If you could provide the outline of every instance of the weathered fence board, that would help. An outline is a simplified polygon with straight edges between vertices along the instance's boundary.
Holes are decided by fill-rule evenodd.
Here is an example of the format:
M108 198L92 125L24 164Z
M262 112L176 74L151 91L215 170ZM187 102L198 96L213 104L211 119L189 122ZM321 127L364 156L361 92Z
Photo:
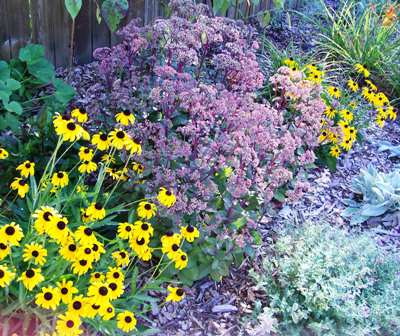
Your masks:
M71 38L72 30L72 21L67 12L64 5L64 0L0 0L0 59L7 59L18 56L18 50L27 43L42 43L46 49L46 56L57 66L64 66L70 63L71 42L74 47L73 59L75 63L82 64L92 61L92 55L94 50L99 47L110 46L118 41L116 35L110 32L103 18L99 24L96 15L96 5L94 0L83 0L83 6L75 22L73 42ZM124 24L134 18L140 18L143 24L147 24L156 18L162 16L166 0L129 0L129 12L124 20ZM239 17L239 13L247 13L254 16L259 12L272 7L273 0L263 0L256 6L249 5L247 1L242 1L237 8L230 9L227 15L232 18ZM211 4L210 0L198 1ZM295 0L296 4L301 0Z

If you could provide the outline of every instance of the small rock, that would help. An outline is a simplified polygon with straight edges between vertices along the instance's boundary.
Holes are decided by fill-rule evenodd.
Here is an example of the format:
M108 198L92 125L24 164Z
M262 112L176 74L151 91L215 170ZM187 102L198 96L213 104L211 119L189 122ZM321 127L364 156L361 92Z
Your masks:
M212 312L215 313L221 313L234 312L238 311L237 307L234 306L229 304L220 304L222 305L217 305L212 308Z

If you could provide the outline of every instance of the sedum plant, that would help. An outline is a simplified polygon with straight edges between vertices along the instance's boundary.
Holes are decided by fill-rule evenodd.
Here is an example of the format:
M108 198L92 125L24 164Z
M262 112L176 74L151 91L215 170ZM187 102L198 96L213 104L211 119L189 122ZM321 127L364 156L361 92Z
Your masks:
M265 293L269 308L273 310L278 322L278 335L358 335L392 335L400 333L399 313L400 285L398 263L398 256L390 254L379 248L371 238L365 235L354 236L341 229L322 224L305 223L302 227L290 228L279 236L271 251L271 255L264 258L261 271L253 274L258 287Z
M141 28L134 20L118 32L122 42L113 47L97 49L94 54L99 75L94 82L78 90L79 96L76 103L83 106L92 117L94 126L101 122L105 124L121 111L134 112L140 122L129 127L145 149L138 161L144 168L142 173L144 194L151 194L160 187L166 185L173 187L177 195L176 205L165 213L166 219L159 225L168 228L178 224L200 226L204 233L198 245L192 245L192 261L181 275L184 281L194 281L209 274L216 280L227 274L233 261L240 263L243 257L243 250L252 255L251 241L260 239L255 229L263 213L271 210L271 201L275 198L282 202L300 197L307 186L304 180L305 171L315 158L313 150L318 143L319 123L325 107L319 95L320 85L306 80L300 73L293 77L283 69L273 78L277 90L289 90L293 95L285 106L277 106L273 103L256 101L256 93L262 86L264 78L258 65L255 53L258 47L254 30L250 26L225 18L208 16L208 7L187 0L171 1L172 14L170 18L157 20L151 25Z
M369 219L370 217L382 215L390 211L396 211L400 209L400 171L398 170L388 173L384 173L377 171L375 167L371 166L366 169L362 169L359 175L352 180L352 190L355 194L360 195L361 201L351 200L347 200L348 206L343 213L343 216L350 218L352 225L360 224Z
M77 108L67 114L55 116L53 122L57 143L44 169L35 164L35 160L26 160L14 167L15 178L10 183L10 190L0 202L0 304L2 315L12 319L21 311L30 312L42 321L38 328L44 331L54 331L61 336L75 336L92 329L114 336L116 328L130 335L146 328L146 313L158 298L153 296L165 291L161 286L166 280L171 281L165 301L181 301L185 294L183 289L175 285L171 277L166 276L166 272L170 267L179 272L187 267L189 258L184 248L200 236L195 226L182 226L179 230L164 232L156 224L158 210L172 208L176 202L176 196L170 186L160 188L158 193L146 198L137 194L136 198L123 197L127 181L135 180L139 184L137 172L140 168L134 161L142 154L142 148L132 135L126 132L126 126L136 121L132 113L122 113L116 116L117 122L111 132L88 132L86 128L88 117L87 113ZM0 147L0 170L10 164L9 157L13 149ZM110 168L112 164L121 166L118 170Z

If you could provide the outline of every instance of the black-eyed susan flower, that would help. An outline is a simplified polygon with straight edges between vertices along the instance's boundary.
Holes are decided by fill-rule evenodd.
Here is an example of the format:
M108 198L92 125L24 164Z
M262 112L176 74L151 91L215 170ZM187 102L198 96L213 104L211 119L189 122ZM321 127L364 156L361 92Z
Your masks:
M98 202L94 202L90 204L90 205L85 211L87 215L91 217L92 220L100 220L104 219L106 215L106 211L102 205Z
M344 109L340 111L340 114L343 119L349 122L351 122L352 121L354 117L352 112L351 111L347 109Z
M161 187L159 192L157 196L158 201L163 205L169 208L170 207L174 205L176 201L176 197L173 192L172 190L162 187Z
M29 186L26 180L16 177L10 186L12 190L17 190L17 192L20 198L24 198L25 196L29 191Z
M95 254L91 247L91 243L89 246L89 244L87 245L82 245L78 246L76 257L79 260L84 259L89 261L90 263L94 262Z
M389 119L391 119L393 121L397 119L397 114L393 106L388 106L386 109L386 113Z
M122 296L124 292L124 285L122 282L114 281L110 281L112 282L108 282L107 285L109 292L109 296L110 300L115 300Z
M122 239L129 239L132 237L133 233L134 225L130 223L126 222L122 223L120 223L118 227L118 237L120 237Z
M131 112L127 111L123 111L116 114L115 117L116 121L122 125L127 126L135 123L135 118L133 114Z
M43 287L40 292L36 295L36 298L35 303L42 308L54 310L57 308L60 303L61 299L59 289L56 287L47 286L49 287Z
M112 253L112 256L115 261L117 265L121 267L126 266L129 264L129 260L130 261L128 252L125 250L120 250Z
M194 239L199 237L200 235L200 234L197 228L191 225L187 225L189 226L182 226L181 229L181 235L190 243L194 241Z
M362 93L361 94L364 99L371 103L374 99L375 98L375 94L371 89L367 87L363 87L362 89Z
M67 141L72 142L76 141L82 138L87 138L86 132L80 125L76 123L72 120L69 121L59 125L61 126L56 128L55 127L56 134L61 137L62 137L63 141Z
M114 307L111 304L107 304L109 305L102 306L99 311L99 315L103 318L102 319L106 321L109 320L115 316L115 311Z
M93 158L94 154L93 149L89 148L85 146L81 146L79 150L79 159L82 161L91 161Z
M2 260L9 255L11 251L11 247L10 246L4 239L4 237L1 237L0 248L0 260Z
M352 139L351 139L347 137L346 136L340 144L340 147L344 149L345 151L349 151L352 147L353 143Z
M19 280L22 282L26 289L30 291L43 281L44 281L44 278L39 268L30 268L23 272L20 277Z
M19 171L20 171L20 173L23 178L27 178L30 176L34 176L35 168L35 163L28 160L17 166L16 170Z
M143 164L135 162L136 163L133 163L132 167L133 171L134 171L139 174L142 174L144 172L144 168L145 169Z
M349 106L350 108L354 110L357 106L357 102L353 100L354 101L350 101Z
M132 138L134 139L129 139L126 144L126 148L130 153L132 155L137 154L139 157L142 153L142 149L140 140L136 138Z
M8 286L15 277L15 273L9 269L6 265L0 265L0 287L3 288Z
M184 290L183 289L178 287L168 286L168 296L167 296L165 301L168 302L170 301L175 302L179 302L184 298L185 294Z
M63 244L59 250L59 254L66 260L72 262L76 260L76 256L78 247L72 238L71 239L70 237L68 242Z
M32 262L38 265L41 266L46 262L47 252L46 248L43 245L35 243L30 243L32 244L27 244L24 246L23 253L23 259L25 262L34 261Z
M133 235L136 239L140 239L144 238L147 243L153 235L154 231L153 227L152 227L151 223L140 221L135 221L133 229L134 231L134 235Z
M108 150L110 146L109 138L108 138L107 134L101 132L92 136L92 144L96 146L98 150L103 151Z
M68 221L66 217L63 217L58 215L54 217L54 221L52 225L49 225L47 229L46 228L46 233L60 244L63 244L67 242L69 237L71 236L71 232L68 228L67 223L68 225Z
M57 335L68 336L77 336L83 333L84 332L80 329L81 321L80 317L72 311L67 311L65 314L59 315L56 324L56 329Z
M65 304L69 304L72 300L74 295L78 293L78 289L75 287L72 281L68 281L64 278L61 282L57 282L57 286L59 290L60 296L61 301Z
M142 237L143 238L138 238L134 236L129 241L131 249L135 252L140 259L145 260L149 260L151 257L151 250L148 245L148 240Z
M175 263L174 265L176 269L181 270L185 268L187 266L188 262L188 258L187 254L183 251L182 250L178 250L174 255L173 259Z
M70 303L68 305L68 309L69 311L74 313L77 316L81 317L85 317L86 315L87 305L87 301L83 295L76 295L78 296L74 296Z
M114 164L116 161L114 157L115 156L113 156L109 154L103 154L101 157L101 161L107 164Z
M103 282L105 279L105 275L99 272L94 272L92 273L91 274L90 279L90 283L101 282Z
M18 246L20 241L24 236L23 232L20 226L14 222L10 222L12 223L7 224L0 229L0 241L3 241L7 243L12 246Z
M375 121L377 125L381 128L383 128L385 124L386 120L387 119L385 115L381 114L377 114Z
M338 135L334 132L330 131L328 135L328 137L329 141L333 143L334 144L336 144L338 141Z
M105 249L103 243L99 242L96 242L92 244L91 248L93 252L93 257L95 262L99 261L101 256L101 255L105 253Z
M88 223L92 221L91 216L88 215L85 209L81 209L81 218L83 223Z
M318 140L320 143L326 140L328 135L328 131L326 130L322 130L319 136Z
M359 90L359 86L354 80L350 79L347 82L347 86L351 91L355 93L356 92Z
M325 114L327 118L332 119L334 118L336 114L336 110L332 107L331 106L327 106L324 113Z
M115 129L109 133L109 141L111 146L119 150L122 150L127 144L131 139L130 138L126 132L121 129Z
M79 123L83 123L87 122L89 118L87 112L82 109L76 108L71 111L71 116L76 119Z
M366 83L371 90L375 92L379 89L378 88L371 80L365 80Z
M55 129L56 133L61 131L61 129L65 127L68 122L73 121L70 115L61 115L57 112L53 118L53 125Z
M329 95L335 98L339 99L341 96L341 90L337 87L333 86L329 86L327 90L328 90Z
M135 329L137 321L133 313L129 311L125 311L120 313L117 315L117 327L121 330L127 333Z
M88 297L87 300L87 308L85 317L90 318L95 318L95 317L99 312L102 307L102 306L97 303L99 302L96 302L95 298L91 297Z
M156 213L157 209L155 205L155 204L145 201L141 201L143 202L140 202L138 207L137 209L137 213L139 217L147 219L151 219Z
M95 302L102 306L102 305L106 305L109 303L110 299L110 295L111 293L109 288L108 287L107 283L99 281L98 281L91 283L88 288L88 296L94 298Z
M119 180L120 176L118 170L114 168L108 167L107 167L105 171L113 180Z
M80 276L81 275L86 274L93 266L92 260L89 258L80 258L73 261L71 266L72 270L73 273Z
M4 160L8 158L9 157L9 153L4 148L0 147L0 160Z
M358 63L356 64L355 65L355 69L357 73L358 71L358 73L363 75L366 79L367 78L370 76L370 73L366 67L359 63Z
M79 165L78 170L81 174L87 173L89 174L96 171L98 167L96 163L92 161L83 161L81 165Z
M166 254L170 252L172 250L172 246L175 245L180 246L181 240L182 240L182 236L181 235L177 233L173 233L172 231L168 231L166 234L161 237L162 251L162 253Z
M109 267L107 272L106 274L106 278L108 282L115 282L115 281L123 283L125 278L124 273L123 273L121 268L117 267Z
M68 173L64 171L60 171L55 173L54 173L51 180L51 184L56 187L61 188L63 188L68 185L69 181Z
M338 145L334 145L330 147L330 152L329 152L332 157L338 158L340 156L341 152L341 151Z
M42 206L41 208L36 210L32 216L35 220L34 222L34 226L36 230L39 234L42 234L46 232L52 227L55 222L57 218L58 214L57 210L52 207L46 206Z

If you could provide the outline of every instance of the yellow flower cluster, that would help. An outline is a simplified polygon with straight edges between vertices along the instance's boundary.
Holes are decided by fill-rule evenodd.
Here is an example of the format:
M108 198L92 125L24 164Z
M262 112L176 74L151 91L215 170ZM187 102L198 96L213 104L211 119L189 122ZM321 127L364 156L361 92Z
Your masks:
M111 176L111 182L117 187L119 182L129 178L129 168L140 175L145 169L141 163L130 161L132 155L140 155L142 151L139 141L131 138L126 131L117 127L108 134L100 132L91 136L81 125L89 120L87 114L76 108L67 116L55 115L53 122L55 131L59 136L59 142L37 185L35 178L35 162L24 161L16 169L20 175L11 183L11 189L16 190L21 198L27 198L28 227L24 231L21 226L13 222L0 227L0 288L7 288L14 280L20 282L25 289L29 302L33 302L40 308L57 312L56 335L82 335L81 323L87 319L114 320L118 328L128 333L135 329L137 321L133 312L118 307L130 296L126 289L136 259L145 262L152 260L154 250L161 250L162 254L157 267L167 258L166 267L172 265L180 271L188 265L188 255L183 250L184 241L191 243L200 236L198 229L191 225L180 227L180 233L168 232L160 238L161 247L154 238L154 227L150 222L159 210L156 204L167 209L175 205L177 198L172 188L162 187L154 198L140 200L135 210L137 221L119 223L115 238L111 240L100 235L94 228L114 215L113 209L105 209L111 195L107 194L104 202L98 201L103 193L101 184L107 174ZM88 142L78 148L77 163L71 170L54 170L57 164L57 150L65 141L74 143L82 139ZM117 150L125 150L129 156L120 172L113 170L114 177L109 172L109 165L115 162L114 155ZM180 301L186 296L182 288L169 286L166 301ZM93 190L81 180L83 174L96 174L101 187ZM135 122L133 114L122 112L116 115L117 121L125 127ZM0 159L6 159L9 153L0 147ZM78 215L70 212L78 198ZM96 158L96 152L101 152L101 163ZM27 179L35 186L30 192ZM70 146L63 155L74 146ZM15 262L20 257L21 263Z

